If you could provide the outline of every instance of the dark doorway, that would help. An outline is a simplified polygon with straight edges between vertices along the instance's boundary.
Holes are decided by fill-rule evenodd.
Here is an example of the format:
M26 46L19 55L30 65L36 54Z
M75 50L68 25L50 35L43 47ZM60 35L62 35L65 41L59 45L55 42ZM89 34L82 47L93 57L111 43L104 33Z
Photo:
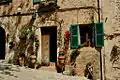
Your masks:
M0 29L0 59L5 59L5 31L1 26Z
M47 40L44 39L42 42L43 45L42 45L42 47L48 45L49 48L49 52L46 53L49 55L49 60L50 62L56 62L57 61L57 27L43 27L41 28L42 36L44 36L45 37L45 35ZM47 44L44 43L48 40ZM46 50L46 49L42 49L42 50ZM44 51L45 53L46 51ZM49 38L48 35L49 35ZM44 54L44 53L41 53ZM48 39L49 39L49 40ZM49 45L48 45L49 44ZM43 52L43 51L42 52Z

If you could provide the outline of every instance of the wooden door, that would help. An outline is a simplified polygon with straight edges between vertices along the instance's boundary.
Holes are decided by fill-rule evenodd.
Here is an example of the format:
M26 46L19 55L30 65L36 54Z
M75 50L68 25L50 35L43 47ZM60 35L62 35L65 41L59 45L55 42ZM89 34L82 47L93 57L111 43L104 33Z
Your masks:
M47 63L50 62L50 56L49 58L50 54L50 34L43 34L42 37L42 61L43 63Z

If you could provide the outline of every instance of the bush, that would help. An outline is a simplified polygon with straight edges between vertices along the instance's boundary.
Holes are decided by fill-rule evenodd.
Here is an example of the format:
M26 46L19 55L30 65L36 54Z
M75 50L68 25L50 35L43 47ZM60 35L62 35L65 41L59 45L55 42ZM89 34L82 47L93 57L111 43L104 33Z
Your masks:
M70 56L70 61L72 64L72 66L75 62L77 57L80 53L77 49L75 50L73 50Z

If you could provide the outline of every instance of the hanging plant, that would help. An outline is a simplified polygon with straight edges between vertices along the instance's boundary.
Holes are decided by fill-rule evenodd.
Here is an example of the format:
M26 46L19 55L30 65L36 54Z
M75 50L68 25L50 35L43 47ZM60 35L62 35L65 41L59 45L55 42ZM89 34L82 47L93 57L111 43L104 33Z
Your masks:
M67 49L69 48L69 44L70 36L70 32L71 31L67 30L64 35L64 48Z
M65 39L68 40L70 39L70 31L68 29L65 33Z

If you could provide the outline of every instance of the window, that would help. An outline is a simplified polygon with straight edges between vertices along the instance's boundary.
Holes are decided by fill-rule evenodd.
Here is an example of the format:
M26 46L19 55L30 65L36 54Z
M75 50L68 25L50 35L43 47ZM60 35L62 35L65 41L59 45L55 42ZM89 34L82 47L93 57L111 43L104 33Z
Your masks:
M70 40L70 47L73 48L79 48L83 46L93 46L100 47L104 46L104 34L103 27L103 23L96 23L94 24L79 24L81 25L77 24L72 24L70 27L70 34L71 32Z
M7 0L7 2L12 2L12 0Z
M12 2L12 0L0 0L0 3L8 3Z
M46 1L46 2L49 1L55 1L56 2L58 0L32 0L34 4L35 3L38 3Z
M82 24L84 25L79 25L80 34L81 46L93 46L94 45L93 36L93 27L92 26L94 25L90 24Z
M42 0L33 0L33 3L38 3Z

